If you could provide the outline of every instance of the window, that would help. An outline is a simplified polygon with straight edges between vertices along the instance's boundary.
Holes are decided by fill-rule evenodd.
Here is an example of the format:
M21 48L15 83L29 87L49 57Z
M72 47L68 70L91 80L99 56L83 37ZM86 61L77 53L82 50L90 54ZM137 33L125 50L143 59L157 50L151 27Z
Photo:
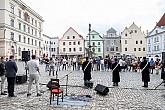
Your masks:
M125 44L127 44L127 40L125 40Z
M116 51L119 51L118 47L116 47Z
M69 36L67 36L67 39L69 39Z
M10 22L10 24L13 28L14 26L14 19L11 19Z
M32 36L34 32L33 33L33 28L32 31Z
M30 27L28 27L28 33L30 33Z
M127 33L124 35L127 36Z
M100 45L100 42L98 42L98 45Z
M21 42L21 35L19 35L19 42Z
M71 45L71 42L69 42L69 45Z
M135 33L137 33L137 30L135 30Z
M134 48L134 51L136 51L136 48Z
M78 41L78 45L80 45L80 41Z
M76 42L73 42L73 45L76 45Z
M82 47L79 47L79 51L82 51Z
M75 36L73 36L73 39L75 39Z
M37 40L35 40L35 46L37 46Z
M101 52L101 50L102 49L98 48L98 52Z
M141 51L141 48L140 48L137 50Z
M21 30L21 23L19 23L19 30Z
M109 51L109 47L107 47L106 50Z
M11 32L11 38L10 38L13 42L14 40L14 34L15 33Z
M14 13L14 5L12 4L10 4L11 13L15 14Z
M93 46L95 46L95 42L93 42Z
M157 51L161 50L159 49L159 45L157 45Z
M24 32L26 32L26 25L24 23L23 29L24 27Z
M113 51L114 51L114 47L111 47L110 50Z
M30 38L28 38L28 44L30 44Z
M65 45L65 42L63 42L63 45Z
M157 30L154 32L158 33L158 30Z
M35 30L35 36L37 36L37 30Z
M56 50L56 48L54 48L54 53Z
M32 46L33 44L33 39L31 40L32 42Z
M151 43L149 38L148 40L148 44L150 44Z
M35 25L37 28L37 20L35 20Z
M69 52L71 52L71 48L69 48Z
M76 50L76 48L73 48L74 53Z
M154 51L156 51L156 46L154 46Z
M125 48L125 51L127 51L127 48Z
M93 34L92 38L94 39L95 37Z
M143 48L143 51L145 51L145 48Z
M136 41L136 44L138 44L138 41Z
M151 47L148 47L148 52L151 52Z
M67 51L65 50L67 49L63 48L63 52Z
M142 44L142 40L141 39L140 44Z
M34 19L32 17L32 26L34 23Z
M24 43L26 43L26 37L24 35Z
M41 46L41 42L39 40L39 48Z
M51 49L52 53L54 49L52 47Z
M19 18L21 18L21 10L19 10Z
M154 42L156 42L156 36L154 39Z

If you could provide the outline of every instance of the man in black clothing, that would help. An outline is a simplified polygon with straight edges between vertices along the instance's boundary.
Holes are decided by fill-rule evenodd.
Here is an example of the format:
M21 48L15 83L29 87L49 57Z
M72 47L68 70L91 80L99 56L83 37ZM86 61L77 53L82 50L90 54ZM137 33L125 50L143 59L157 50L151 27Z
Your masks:
M143 57L143 60L140 64L140 69L143 69L141 70L142 74L142 81L144 82L144 86L142 87L148 87L148 83L150 80L150 65L146 58L147 57Z
M90 81L92 78L91 77L91 73L92 65L88 58L89 57L86 57L86 61L83 63L82 68L82 69L84 73L84 86L85 84L86 81Z
M118 82L120 82L120 74L119 76L120 69L120 65L118 63L117 58L113 59L116 61L113 63L112 64L112 78L113 86L118 86Z
M16 64L14 60L14 56L12 55L11 54L9 61L7 61L5 65L6 69L6 74L8 85L8 96L11 97L16 97L14 94L14 88L16 76L17 70L18 69Z

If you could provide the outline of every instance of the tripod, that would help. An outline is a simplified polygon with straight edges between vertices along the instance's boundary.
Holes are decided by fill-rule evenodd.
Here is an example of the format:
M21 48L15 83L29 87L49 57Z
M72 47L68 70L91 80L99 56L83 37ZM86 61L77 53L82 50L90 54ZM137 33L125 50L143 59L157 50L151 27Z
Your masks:
M163 80L159 85L155 87L155 90L164 83L165 83L165 80Z

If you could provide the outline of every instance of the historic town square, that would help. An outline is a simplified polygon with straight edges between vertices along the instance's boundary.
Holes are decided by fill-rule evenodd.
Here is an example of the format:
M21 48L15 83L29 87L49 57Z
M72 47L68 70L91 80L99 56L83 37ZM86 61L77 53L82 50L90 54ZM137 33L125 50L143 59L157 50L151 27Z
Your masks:
M42 0L0 0L0 110L165 110L165 22L165 1L161 0L127 0L123 1L115 0L116 1L108 0L52 0L46 1Z

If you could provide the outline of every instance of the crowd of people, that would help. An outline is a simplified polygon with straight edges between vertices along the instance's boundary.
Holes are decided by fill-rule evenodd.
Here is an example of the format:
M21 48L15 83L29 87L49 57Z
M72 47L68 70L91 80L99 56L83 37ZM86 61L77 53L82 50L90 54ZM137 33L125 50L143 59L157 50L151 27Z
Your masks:
M60 58L59 59L57 58L53 59L53 58L48 59L47 57L45 60L46 65L45 67L45 71L49 71L49 75L51 75L52 71L54 76L54 71L55 65L58 69L58 71L63 70L81 70L81 68L84 72L84 81L85 83L87 79L91 79L91 71L103 71L101 72L108 71L112 71L112 81L114 86L118 86L118 82L120 82L120 77L119 72L131 72L129 71L136 72L141 72L142 74L142 81L144 82L144 86L142 87L148 87L148 83L150 80L150 74L153 74L155 69L155 74L159 74L161 70L161 77L164 81L165 80L164 69L164 62L157 58L154 62L153 58L149 59L145 58L147 57L139 58L121 58L111 57L113 58L108 57L102 58L103 57L90 58L86 58L86 59L77 57L69 58L62 57ZM89 78L85 78L87 77L85 76L89 76ZM91 66L92 67L89 67L87 66ZM90 64L87 63L90 62ZM85 75L88 74L90 75ZM84 69L85 68L85 71Z
M142 74L142 81L144 82L144 86L142 87L148 87L148 83L150 80L150 74L158 74L161 70L161 80L162 78L164 83L165 81L165 69L164 71L165 65L165 61L161 61L160 59L153 60L153 58L152 57L149 61L146 57L140 58L136 58L136 57L132 59L125 58L121 58L111 57L113 58L107 57L103 58L101 57L91 58L85 57L87 58L76 57L76 56L72 58L60 57L62 58L44 58L45 68L45 72L49 72L49 76L52 75L54 76L55 71L65 71L69 70L74 71L83 70L84 74L84 84L92 79L91 75L91 71L102 71L100 72L108 71L106 72L111 71L112 73L112 78L113 86L117 86L120 81L120 72L127 72L131 71L136 72L141 72ZM4 91L4 83L7 78L8 88L8 96L11 97L16 97L14 93L14 88L16 79L16 75L18 68L13 56L12 55L8 58L10 59L5 60L4 57L1 57L0 62L0 67L1 87L1 95L7 95L7 92ZM31 87L33 83L33 81L35 81L36 87L36 92L37 96L41 96L41 94L39 91L39 81L38 83L40 76L39 63L37 62L35 54L34 56L33 54L31 60L27 62L26 68L28 71L29 75L29 79L27 92L27 96L31 96ZM155 73L154 72L155 69Z

